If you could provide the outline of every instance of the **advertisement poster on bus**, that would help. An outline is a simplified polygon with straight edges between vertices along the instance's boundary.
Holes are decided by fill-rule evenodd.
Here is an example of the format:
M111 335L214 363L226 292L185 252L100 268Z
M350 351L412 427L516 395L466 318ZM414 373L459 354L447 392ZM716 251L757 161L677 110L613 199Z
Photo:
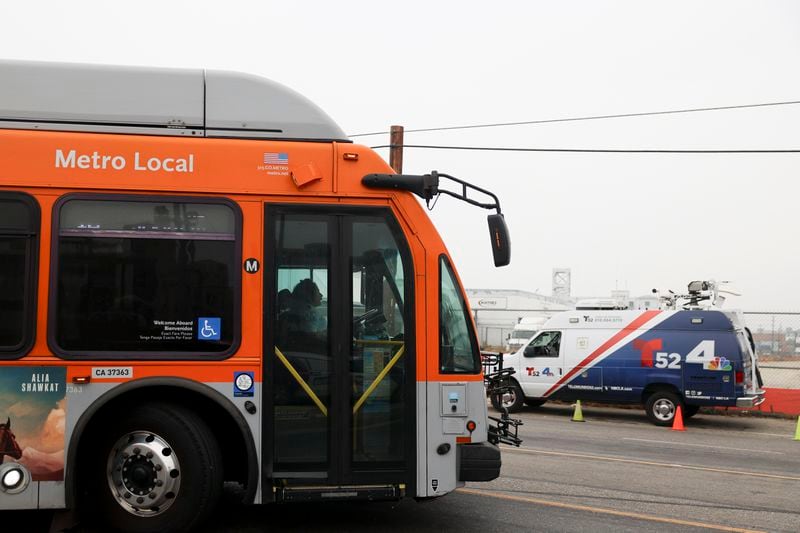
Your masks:
M33 481L60 481L64 479L65 424L66 410L66 369L54 367L4 367L0 375L0 462L17 462L23 464L31 473Z

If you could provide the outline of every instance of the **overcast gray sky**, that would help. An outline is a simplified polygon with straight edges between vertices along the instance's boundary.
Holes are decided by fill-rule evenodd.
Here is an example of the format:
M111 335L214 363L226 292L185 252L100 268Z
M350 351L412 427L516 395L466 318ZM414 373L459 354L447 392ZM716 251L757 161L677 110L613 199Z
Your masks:
M227 69L263 75L294 88L320 105L350 134L388 130L392 123L417 128L800 100L800 2L490 2L454 1L224 2L144 0L4 3L0 9L2 58ZM712 155L544 154L406 149L405 173L425 173L435 168L494 190L500 198L512 233L512 266L493 268L484 212L444 197L432 214L468 287L534 289L549 295L552 267L571 267L573 294L602 296L618 286L638 295L658 286L682 290L690 279L732 280L743 296L728 301L747 310L800 310L800 246L798 217L800 154ZM754 109L569 123L408 134L405 143L527 147L737 149L800 148L800 105ZM355 139L369 146L388 144L388 135Z

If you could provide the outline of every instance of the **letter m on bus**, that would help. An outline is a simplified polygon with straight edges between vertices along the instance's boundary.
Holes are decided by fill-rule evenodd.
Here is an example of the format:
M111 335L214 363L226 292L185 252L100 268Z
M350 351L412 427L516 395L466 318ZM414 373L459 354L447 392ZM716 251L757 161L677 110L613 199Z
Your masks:
M244 268L247 273L254 273L258 272L259 268L259 263L257 259L252 258L245 260Z

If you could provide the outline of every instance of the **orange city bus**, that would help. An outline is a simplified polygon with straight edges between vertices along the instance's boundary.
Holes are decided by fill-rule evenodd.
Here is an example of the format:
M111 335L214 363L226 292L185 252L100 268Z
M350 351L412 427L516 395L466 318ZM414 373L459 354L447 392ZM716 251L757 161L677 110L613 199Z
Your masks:
M0 61L0 509L78 509L119 531L167 531L192 529L210 515L226 481L241 484L245 504L311 500L429 498L445 495L467 481L487 481L499 476L500 453L491 440L477 337L464 293L445 246L420 203L443 193L492 210L489 225L495 265L509 263L508 235L496 196L444 174L398 175L372 150L352 143L330 118L306 98L270 80L229 72ZM485 203L467 194L489 194ZM456 189L439 188L448 179Z

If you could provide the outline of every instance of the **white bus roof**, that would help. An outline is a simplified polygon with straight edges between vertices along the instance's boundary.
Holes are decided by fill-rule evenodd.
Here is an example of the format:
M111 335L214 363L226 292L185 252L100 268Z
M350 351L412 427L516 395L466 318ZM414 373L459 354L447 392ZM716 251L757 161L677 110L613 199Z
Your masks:
M304 140L349 141L339 126L315 104L295 91L267 79L251 75L224 71L78 64L0 60L0 128L103 132L216 137L241 137Z

